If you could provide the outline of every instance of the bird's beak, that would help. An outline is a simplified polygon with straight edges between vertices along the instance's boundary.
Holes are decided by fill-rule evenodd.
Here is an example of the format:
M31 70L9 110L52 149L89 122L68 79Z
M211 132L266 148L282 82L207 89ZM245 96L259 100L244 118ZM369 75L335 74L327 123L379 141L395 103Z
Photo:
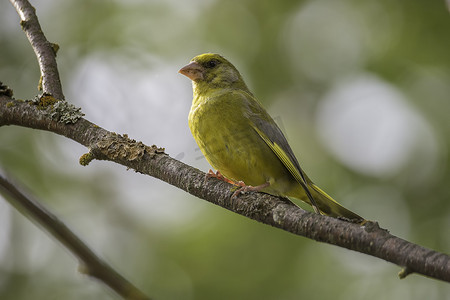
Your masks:
M181 68L178 72L183 75L187 76L189 78L193 81L201 80L204 79L204 73L205 69L201 65L194 61L193 61Z

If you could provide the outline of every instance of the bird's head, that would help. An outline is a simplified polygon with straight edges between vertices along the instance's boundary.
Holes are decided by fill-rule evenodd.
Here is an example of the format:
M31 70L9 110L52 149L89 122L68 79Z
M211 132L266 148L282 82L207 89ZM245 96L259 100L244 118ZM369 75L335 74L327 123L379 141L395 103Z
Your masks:
M219 89L228 88L248 90L238 70L227 60L219 54L206 53L197 56L192 59L191 62L178 71L189 78L193 81L194 92L201 93L209 91L213 89Z

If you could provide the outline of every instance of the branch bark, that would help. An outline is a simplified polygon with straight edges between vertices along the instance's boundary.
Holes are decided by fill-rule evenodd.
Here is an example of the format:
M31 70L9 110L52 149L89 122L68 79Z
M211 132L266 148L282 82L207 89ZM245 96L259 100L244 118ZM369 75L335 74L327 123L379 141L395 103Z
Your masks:
M0 191L11 204L33 221L36 222L59 241L79 260L80 264L79 270L83 273L99 279L125 299L144 300L150 300L147 296L131 283L124 278L109 265L99 257L60 220L40 203L28 197L7 180L7 179L0 175Z
M121 164L138 172L155 177L179 188L193 195L234 212L255 220L295 234L377 257L398 265L404 269L398 275L402 278L411 273L417 273L445 281L450 282L450 255L437 252L399 238L380 228L377 223L369 222L362 226L337 219L308 212L283 199L262 193L249 193L232 200L232 185L213 178L205 180L205 173L174 159L163 153L164 149L154 146L147 146L126 136L110 132L81 117L75 124L66 124L52 120L49 116L50 105L46 110L39 109L31 102L17 101L6 95L0 95L0 125L15 125L50 131L67 137L89 148L89 153L82 156L80 162L85 165L93 159L107 160Z
M21 21L20 23L27 37L30 42L35 53L38 61L41 74L42 85L42 89L44 93L52 96L60 100L64 100L64 95L63 93L56 61L56 53L58 46L49 42L46 38L42 30L35 12L35 8L26 0L10 0L20 17Z

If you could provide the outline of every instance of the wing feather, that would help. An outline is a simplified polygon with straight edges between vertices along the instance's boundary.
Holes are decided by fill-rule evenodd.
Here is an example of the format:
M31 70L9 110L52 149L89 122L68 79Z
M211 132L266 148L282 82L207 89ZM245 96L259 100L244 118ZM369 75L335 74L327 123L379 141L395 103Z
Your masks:
M291 174L295 179L302 187L305 191L315 211L319 214L319 209L309 189L308 185L308 181L304 173L300 167L298 162L293 154L291 149L288 144L286 139L281 131L275 123L266 122L265 126L269 126L270 128L268 131L264 132L253 121L252 127L264 141L268 146L276 155ZM266 134L266 132L276 133L276 135L271 137ZM278 139L281 143L280 144L274 141L274 140ZM270 121L274 122L273 120Z

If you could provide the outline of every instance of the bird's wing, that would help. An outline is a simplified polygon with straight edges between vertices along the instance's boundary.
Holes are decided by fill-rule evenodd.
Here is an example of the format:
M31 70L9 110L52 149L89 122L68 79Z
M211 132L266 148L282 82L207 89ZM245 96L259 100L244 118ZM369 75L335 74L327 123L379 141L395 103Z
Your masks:
M303 188L315 210L319 209L309 189L309 183L311 183L301 168L283 133L270 116L251 95L247 95L251 98L247 105L250 108L248 117L253 128L280 160L295 179Z

